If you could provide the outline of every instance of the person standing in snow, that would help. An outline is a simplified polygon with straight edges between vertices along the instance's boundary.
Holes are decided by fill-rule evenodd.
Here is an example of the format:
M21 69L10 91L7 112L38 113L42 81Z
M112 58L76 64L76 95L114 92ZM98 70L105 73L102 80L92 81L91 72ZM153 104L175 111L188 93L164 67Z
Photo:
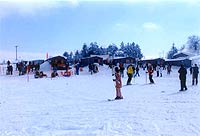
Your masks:
M162 77L162 70L163 70L160 66L160 77Z
M185 67L183 66L185 65L181 65L180 69L178 70L179 76L181 87L180 91L184 91L184 89L187 90L186 83L186 79L187 71Z
M140 77L139 72L139 66L137 64L136 68L136 72L135 77L137 76Z
M123 99L123 97L121 93L122 83L121 78L120 71L118 67L115 67L115 79L112 80L115 81L116 85L115 84L116 90L116 98L114 99Z
M127 85L131 85L131 81L135 70L134 66L131 64L129 66L128 64L127 70L128 80L127 81Z
M149 64L147 73L149 74L149 78L150 84L154 84L153 75L154 69L153 71L153 66L150 64Z
M88 65L89 71L91 74L92 76L93 72L93 67L94 69L93 63L91 63Z
M198 79L199 69L196 63L194 67L192 67L192 85L194 85L195 80L196 82L196 86L198 83Z
M160 67L158 64L156 67L157 77L159 77Z
M125 71L124 64L122 63L119 64L120 72L121 76L124 77L124 69Z
M75 71L76 75L79 75L80 65L78 62L75 66Z
M170 75L171 71L171 65L168 65L167 68L167 74Z

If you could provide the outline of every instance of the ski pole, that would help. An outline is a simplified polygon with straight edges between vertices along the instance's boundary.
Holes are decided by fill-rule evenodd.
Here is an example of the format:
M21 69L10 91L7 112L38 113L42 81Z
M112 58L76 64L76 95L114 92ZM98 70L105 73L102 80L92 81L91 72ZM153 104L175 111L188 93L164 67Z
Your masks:
M145 72L146 74L145 73L146 77L145 75L146 79L146 85L147 83L147 76L148 72Z

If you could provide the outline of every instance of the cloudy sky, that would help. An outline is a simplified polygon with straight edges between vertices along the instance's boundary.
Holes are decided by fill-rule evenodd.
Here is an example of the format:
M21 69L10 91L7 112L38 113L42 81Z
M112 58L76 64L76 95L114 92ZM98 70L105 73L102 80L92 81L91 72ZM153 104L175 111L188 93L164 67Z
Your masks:
M123 41L125 43L130 42L134 42L140 45L142 51L146 58L151 57L163 57L163 54L170 50L173 42L178 49L187 42L188 36L195 35L200 35L200 0L109 0L64 0L60 1L52 0L26 0L0 0L0 60L5 59L15 59L15 46L18 45L18 59L45 59L46 54L48 51L49 56L61 55L66 51L71 51L80 50L85 42L88 46L92 42L97 42L99 46L106 47L110 44L114 43L118 45Z

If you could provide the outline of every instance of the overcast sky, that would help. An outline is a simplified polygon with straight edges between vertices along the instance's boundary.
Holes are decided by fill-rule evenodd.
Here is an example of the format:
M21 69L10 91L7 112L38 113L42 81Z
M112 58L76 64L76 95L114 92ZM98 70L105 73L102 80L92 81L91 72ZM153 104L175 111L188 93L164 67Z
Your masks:
M45 59L46 54L48 51L49 56L61 55L66 51L70 51L81 50L84 42L88 45L92 42L97 42L99 46L106 47L110 44L114 43L118 45L123 41L125 43L130 42L134 42L140 45L142 52L146 58L152 57L163 57L163 53L167 53L170 49L173 42L178 49L187 42L188 36L195 35L200 35L200 0L114 0L97 0L65 0L61 1L51 0L26 0L0 0L0 60L7 59L15 60L15 46L18 45L18 59Z

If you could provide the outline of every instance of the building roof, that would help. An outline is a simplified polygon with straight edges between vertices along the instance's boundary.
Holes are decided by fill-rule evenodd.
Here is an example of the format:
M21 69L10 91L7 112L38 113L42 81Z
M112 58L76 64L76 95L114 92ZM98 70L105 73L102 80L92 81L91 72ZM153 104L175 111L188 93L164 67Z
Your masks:
M90 57L99 57L104 59L102 60L106 60L109 59L109 55L90 55Z
M175 53L173 56L173 58L177 58L175 57L181 58L181 56L181 55L185 55L186 56L182 56L183 58L187 57L191 57L195 55L194 54L189 52L177 52L179 53ZM179 56L180 54L180 57L177 56Z

